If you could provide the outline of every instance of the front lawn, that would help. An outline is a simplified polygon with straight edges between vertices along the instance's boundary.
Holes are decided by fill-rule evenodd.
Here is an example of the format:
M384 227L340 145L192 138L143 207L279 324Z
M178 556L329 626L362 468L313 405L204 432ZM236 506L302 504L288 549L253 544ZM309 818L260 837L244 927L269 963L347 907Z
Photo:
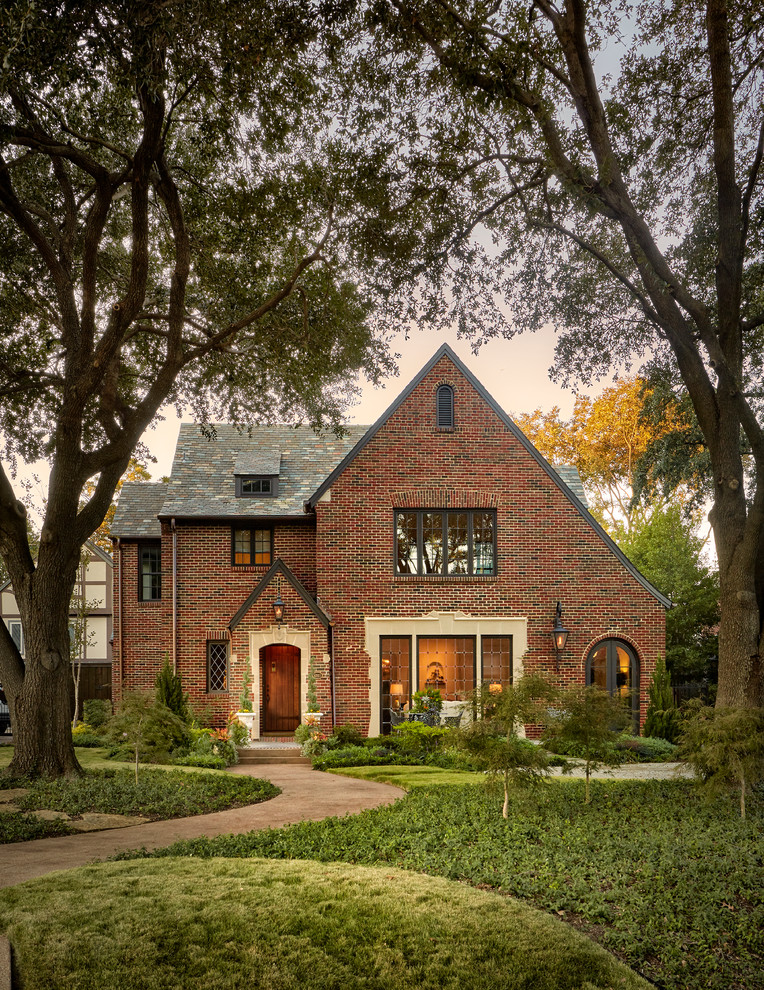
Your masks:
M665 990L756 990L764 987L764 804L760 796L750 799L748 820L741 822L733 798L706 804L694 785L685 781L592 781L592 805L583 805L583 780L558 780L514 798L507 821L501 817L500 797L474 787L416 788L394 805L345 818L306 823L276 830L178 843L152 855L294 858L394 866L462 881L515 897L544 910L580 929Z
M486 776L474 772L445 770L431 766L408 766L392 765L390 766L375 766L344 768L339 768L328 771L334 774L383 783L388 783L409 790L415 787L457 784L482 784Z
M314 987L356 990L650 990L648 985L589 940L549 916L517 902L445 880L391 869L301 862L166 859L152 862L110 863L46 877L4 890L0 909L0 928L11 938L17 980L27 990L112 990L199 990L303 990Z

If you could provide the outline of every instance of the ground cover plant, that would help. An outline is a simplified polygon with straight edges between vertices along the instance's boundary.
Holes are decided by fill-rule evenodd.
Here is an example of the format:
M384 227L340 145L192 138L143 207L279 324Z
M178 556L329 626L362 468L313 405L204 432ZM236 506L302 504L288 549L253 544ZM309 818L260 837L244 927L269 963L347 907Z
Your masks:
M24 785L30 793L15 798L14 804L24 811L47 809L64 812L72 817L91 812L110 814L136 815L153 820L203 814L256 803L277 796L279 789L267 781L246 777L236 777L222 773L185 772L180 770L161 770L144 768L137 784L132 771L112 769L88 770L82 777L14 781L14 786ZM20 838L32 838L40 836L20 834ZM14 831L19 834L20 825Z
M198 860L166 859L161 861L100 864L22 884L5 891L0 908L0 927L11 939L17 978L26 990L112 990L165 990L228 990L253 986L261 990L303 990L308 987L378 990L573 990L648 990L648 985L602 949L554 919L517 902L439 878L406 873L389 867L369 868L339 864L223 860L201 864Z
M13 813L2 811L0 815L0 844L6 844L48 837L74 834L76 830L61 820L43 820L27 814Z
M382 863L460 880L522 899L573 924L665 990L755 990L764 986L764 804L760 795L750 798L747 820L741 821L729 796L709 801L688 781L591 781L591 805L584 804L584 780L557 780L534 790L516 790L510 795L509 818L503 820L495 798L480 787L417 788L396 804L348 818L301 824L283 829L180 843L152 855L297 858L367 864Z

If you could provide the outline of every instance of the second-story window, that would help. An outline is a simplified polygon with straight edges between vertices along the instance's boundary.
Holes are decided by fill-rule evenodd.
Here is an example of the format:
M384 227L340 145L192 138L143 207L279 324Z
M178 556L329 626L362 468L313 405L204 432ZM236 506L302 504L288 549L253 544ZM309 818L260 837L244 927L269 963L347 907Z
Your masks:
M232 532L232 562L235 566L270 565L272 561L272 530L268 528L234 528Z
M139 545L139 601L157 601L161 599L161 545L158 541L154 543L147 543Z
M463 575L491 575L495 574L496 548L496 515L494 510L400 510L395 513L396 556L395 569L397 574L406 575L458 576Z

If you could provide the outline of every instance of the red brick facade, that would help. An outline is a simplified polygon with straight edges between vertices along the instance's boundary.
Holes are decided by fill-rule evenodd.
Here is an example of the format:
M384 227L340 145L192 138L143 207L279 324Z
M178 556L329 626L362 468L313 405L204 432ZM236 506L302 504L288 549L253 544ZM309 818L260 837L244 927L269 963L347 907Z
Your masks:
M231 564L231 523L224 521L176 521L177 616L174 658L193 703L209 707L220 724L236 708L246 662L254 673L254 699L262 704L266 644L293 642L313 659L324 724L354 722L365 731L379 732L381 696L380 635L411 637L413 690L417 683L416 658L418 638L460 636L473 642L476 678L480 679L480 645L485 635L512 635L515 675L531 668L562 684L584 683L588 653L599 643L612 639L631 648L637 661L641 722L645 715L647 688L656 659L665 649L665 603L627 564L541 461L531 454L514 428L447 348L371 432L301 521L273 524L273 561L280 560L289 570L275 575L232 629L232 621L268 570L267 566L241 568ZM492 576L438 576L396 575L394 512L407 509L496 510L496 561ZM166 521L162 527L162 601L137 601L137 542L123 541L115 551L115 563L121 567L122 620L115 635L115 685L150 687L165 655L173 655L172 533ZM206 641L231 637L227 691L208 693ZM450 429L436 428L435 395L442 382L454 387L454 426ZM557 665L551 635L558 600L570 635ZM286 622L280 629L273 620L272 603L279 591L286 607ZM303 655L300 691L303 711L308 658Z

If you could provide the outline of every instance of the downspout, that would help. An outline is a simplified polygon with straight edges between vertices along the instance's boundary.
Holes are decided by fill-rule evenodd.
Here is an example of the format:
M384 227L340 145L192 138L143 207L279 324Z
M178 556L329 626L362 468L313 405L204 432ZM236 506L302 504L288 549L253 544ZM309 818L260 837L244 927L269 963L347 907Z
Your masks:
M330 662L330 676L331 698L331 710L332 728L334 728L336 723L336 708L335 685L335 668L333 644L333 627L331 623L327 628L327 634Z
M119 670L120 698L122 693L124 672L123 645L123 609L122 586L122 547L121 540L117 537L118 584L118 631L117 636L119 660Z
M171 518L172 540L172 659L173 673L177 676L177 532L175 518Z

